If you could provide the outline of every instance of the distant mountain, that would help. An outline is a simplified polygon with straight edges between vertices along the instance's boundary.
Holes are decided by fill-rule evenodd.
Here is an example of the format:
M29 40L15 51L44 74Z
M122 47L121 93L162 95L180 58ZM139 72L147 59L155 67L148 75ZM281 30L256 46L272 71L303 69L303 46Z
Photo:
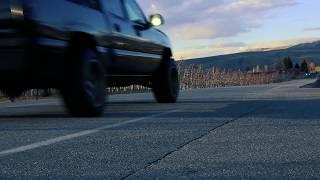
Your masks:
M290 56L294 63L301 63L305 59L310 60L320 66L320 41L316 41L316 42L300 44L286 48L277 49L271 50L263 49L255 51L238 53L234 54L215 56L211 57L199 58L181 61L180 63L185 64L192 64L201 65L205 68L210 68L215 67L219 68L248 70L259 65L262 67L267 64L270 67L274 67L278 63L285 57Z

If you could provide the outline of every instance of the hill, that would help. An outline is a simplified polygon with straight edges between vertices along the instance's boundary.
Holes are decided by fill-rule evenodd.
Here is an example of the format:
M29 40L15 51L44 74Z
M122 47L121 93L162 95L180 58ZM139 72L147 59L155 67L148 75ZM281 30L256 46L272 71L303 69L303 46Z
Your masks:
M320 41L316 41L316 42L300 44L288 48L275 50L265 50L249 52L245 52L233 54L216 56L201 58L192 59L188 60L181 61L181 63L187 65L192 64L201 65L205 68L211 68L213 67L230 69L236 70L235 69L247 70L257 66L258 65L262 66L267 65L270 67L274 67L278 63L285 57L290 56L294 63L300 63L305 59L313 62L320 66Z

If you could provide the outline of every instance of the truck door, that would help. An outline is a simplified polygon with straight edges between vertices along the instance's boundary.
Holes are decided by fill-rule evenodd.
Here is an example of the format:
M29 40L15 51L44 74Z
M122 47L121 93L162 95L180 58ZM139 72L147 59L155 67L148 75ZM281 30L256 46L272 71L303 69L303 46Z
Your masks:
M112 30L111 37L111 44L114 54L114 61L111 66L111 73L115 75L145 75L152 74L157 67L158 67L161 56L158 54L153 53L157 49L149 45L153 44L142 36L143 31L147 31L147 27L142 28L143 25L132 19L136 19L130 11L128 7L131 7L130 1L124 0L110 0L108 1L101 1L104 9L107 14L110 25ZM145 20L145 24L146 26L146 21L144 16L138 16Z
M163 48L158 42L159 42L156 31L149 25L148 21L143 12L135 0L124 0L124 4L128 20L128 22L131 26L134 32L136 38L134 43L135 51L138 52L139 58L139 63L143 68L144 73L151 73L155 71L158 67L161 61Z
M106 22L107 20L111 30L110 35L107 40L112 42L109 42L113 53L113 57L111 58L112 62L109 66L109 73L115 75L120 75L129 74L126 66L127 66L129 60L128 57L121 56L121 52L129 49L131 43L129 36L131 33L130 27L126 21L126 16L122 0L101 0L101 4L104 12L106 15Z

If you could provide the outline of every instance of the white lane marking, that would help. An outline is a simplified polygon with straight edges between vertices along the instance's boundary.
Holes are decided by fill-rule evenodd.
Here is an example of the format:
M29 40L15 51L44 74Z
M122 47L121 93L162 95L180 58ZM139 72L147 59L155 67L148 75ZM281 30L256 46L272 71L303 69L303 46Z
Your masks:
M9 155L23 152L43 147L69 140L81 137L86 136L97 133L101 131L113 128L118 127L129 124L145 120L150 118L154 118L166 115L177 112L180 110L176 109L178 110L174 110L157 114L149 116L139 118L126 121L114 124L108 125L93 129L83 131L71 134L58 137L42 141L27 145L7 150L1 151L0 153L0 157L8 156Z
M11 102L8 100L4 101L1 101L0 104L4 104L9 103Z
M7 108L20 108L31 107L35 107L49 105L59 104L56 102L48 102L46 103L40 103L28 104L14 105L7 106Z

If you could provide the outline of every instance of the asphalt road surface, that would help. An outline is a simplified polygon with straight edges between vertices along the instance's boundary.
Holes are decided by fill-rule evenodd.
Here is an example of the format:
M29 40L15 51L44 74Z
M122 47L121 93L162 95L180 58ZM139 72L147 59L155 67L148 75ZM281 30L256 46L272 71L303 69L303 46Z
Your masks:
M119 95L110 97L103 118L85 118L81 119L69 117L58 100L23 101L14 103L4 102L0 104L0 178L52 178L135 179L169 179L184 178L188 179L209 178L226 178L230 179L249 178L277 178L320 179L320 89L303 86L311 83L315 80L299 80L277 84L245 87L217 88L185 91L181 93L181 98L177 104L156 104L151 94Z

